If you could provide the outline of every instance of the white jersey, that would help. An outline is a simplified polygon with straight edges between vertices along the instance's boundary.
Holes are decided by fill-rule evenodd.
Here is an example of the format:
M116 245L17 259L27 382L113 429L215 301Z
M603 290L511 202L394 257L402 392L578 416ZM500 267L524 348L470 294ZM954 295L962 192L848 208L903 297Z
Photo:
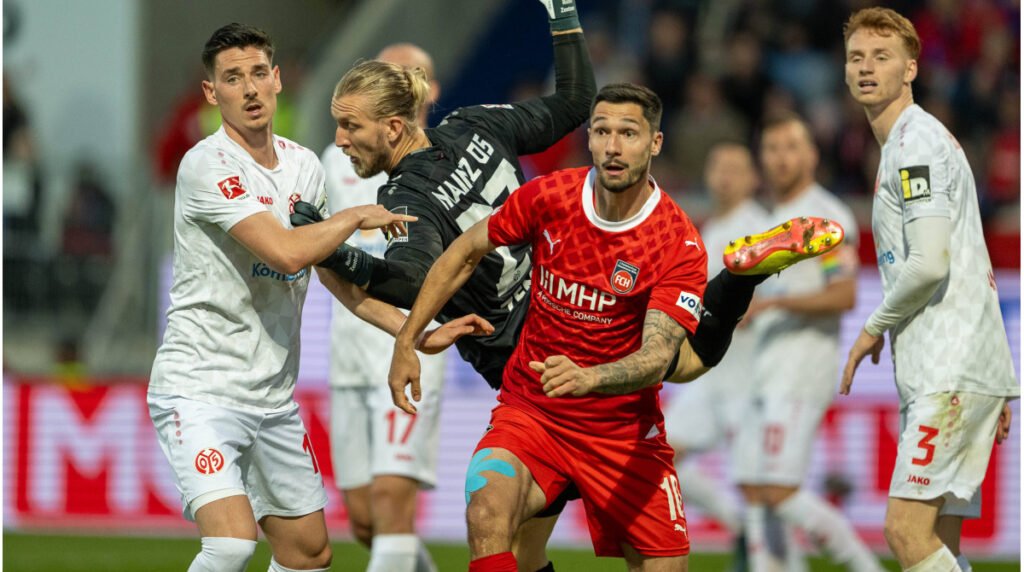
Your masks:
M948 277L925 306L889 332L897 387L902 402L907 403L921 395L956 390L995 396L1018 396L1020 392L1013 368L990 261L984 240L974 179L965 155L957 141L938 120L915 104L901 113L883 146L873 206L872 226L884 294L890 294L906 261L907 247L904 238L904 225L920 217L938 216L951 219L950 268Z
M816 316L788 312L780 309L769 309L758 316L762 342L755 363L755 373L758 379L757 390L769 393L795 395L814 395L830 399L838 384L840 314ZM771 219L776 224L800 216L814 216L838 221L845 230L844 247L819 257L801 262L766 280L758 289L758 294L767 297L810 295L823 291L833 279L841 278L855 278L857 263L855 254L859 228L850 209L820 185L815 184L795 198L775 206L771 212ZM795 373L794 364L800 364Z
M721 256L730 240L763 230L771 224L766 210L753 199L749 199L724 216L709 219L701 229L701 235L708 253L708 280L716 277L725 266ZM729 350L720 363L702 376L700 383L714 385L722 390L719 395L736 395L733 391L745 394L750 384L750 365L757 350L758 336L758 329L754 327L735 329Z
M387 379L395 339L387 333L355 316L337 300L332 300L330 379L331 386L338 387L361 386L384 383ZM361 205L377 203L377 190L387 182L388 178L384 172L367 179L360 178L352 167L350 159L339 147L331 144L322 152L321 159L326 176L327 208L332 215L344 209ZM379 258L383 258L387 247L387 241L380 229L356 231L346 243ZM443 372L443 355L419 354L422 370L421 382L425 384L439 383Z
M271 212L288 229L290 207L299 199L325 208L324 173L314 153L280 136L272 138L278 161L276 169L263 168L221 129L189 150L180 164L175 192L173 277L167 327L151 372L150 389L153 393L181 396L219 405L265 410L289 408L298 369L300 318L309 279L308 268L289 276L273 270L227 233L236 223L257 213Z

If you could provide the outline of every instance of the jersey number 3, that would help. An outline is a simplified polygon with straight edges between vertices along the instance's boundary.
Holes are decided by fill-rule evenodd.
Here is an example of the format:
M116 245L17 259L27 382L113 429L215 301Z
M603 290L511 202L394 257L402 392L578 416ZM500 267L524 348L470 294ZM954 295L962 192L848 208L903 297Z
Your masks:
M930 442L939 434L939 429L923 425L920 425L918 429L924 434L917 446L925 452L923 458L912 458L912 464L920 466L927 466L932 462L935 450L935 445Z

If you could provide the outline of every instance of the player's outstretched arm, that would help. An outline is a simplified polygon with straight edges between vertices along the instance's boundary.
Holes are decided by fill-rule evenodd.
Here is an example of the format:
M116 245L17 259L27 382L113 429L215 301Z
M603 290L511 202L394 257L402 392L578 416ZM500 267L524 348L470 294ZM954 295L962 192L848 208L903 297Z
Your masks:
M844 369L839 392L844 395L849 394L857 367L864 357L871 354L873 363L879 363L879 355L884 345L883 332L905 321L927 303L947 278L949 271L949 249L952 221L945 217L921 217L906 223L904 228L908 252L906 262L891 291L871 315L851 349Z
M669 364L685 335L685 329L669 315L659 310L651 309L646 313L641 348L618 361L583 369L566 356L550 356L543 362L530 362L530 367L540 374L545 394L550 398L568 395L581 396L593 392L621 395L634 392L658 383L663 379Z
M364 321L386 332L392 336L396 336L406 319L405 315L394 306L370 296L356 285L342 280L330 270L317 267L317 272L321 282L348 310ZM435 354L445 350L464 335L487 335L493 333L494 328L488 321L475 314L471 314L450 321L436 328L427 331L420 337L416 349L426 354Z
M396 337L395 348L389 376L389 382L394 404L408 413L415 413L416 409L406 396L405 386L412 385L412 399L417 402L420 398L419 373L419 362L414 350L416 343L429 323L445 304L470 277L482 258L497 247L488 238L488 217L480 221L455 240L430 269L408 318Z
M358 229L386 228L401 235L407 233L403 223L415 221L416 217L392 213L380 205L367 205L343 210L320 223L290 229L286 229L271 212L261 212L248 217L234 225L229 231L230 235L242 244L270 267L285 274L293 274L325 258Z
M694 350L688 338L684 338L680 346L678 354L668 367L665 381L676 383L686 383L695 380L711 369L710 367L706 366Z
M548 12L552 35L555 81L555 92L542 97L529 99L512 106L501 106L486 113L481 119L491 124L492 131L511 138L519 155L531 154L543 151L577 128L587 120L591 103L596 92L596 83L588 49L578 19L574 0L540 0Z

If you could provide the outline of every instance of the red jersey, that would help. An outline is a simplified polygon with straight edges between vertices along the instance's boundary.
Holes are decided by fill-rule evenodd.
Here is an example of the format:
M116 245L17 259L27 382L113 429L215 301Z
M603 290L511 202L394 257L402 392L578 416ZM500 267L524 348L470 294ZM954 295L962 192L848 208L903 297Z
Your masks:
M644 319L649 309L664 311L692 334L700 318L702 297L706 283L707 256L698 231L683 210L657 186L638 214L627 220L611 222L599 218L594 207L594 172L586 167L556 172L526 183L492 214L488 224L489 240L496 245L532 244L533 263L530 305L519 341L504 371L500 402L545 416L563 426L592 434L641 440L664 430L658 397L660 384L626 395L591 394L581 397L548 398L543 392L539 374L530 369L528 363L563 354L583 368L616 361L640 349Z

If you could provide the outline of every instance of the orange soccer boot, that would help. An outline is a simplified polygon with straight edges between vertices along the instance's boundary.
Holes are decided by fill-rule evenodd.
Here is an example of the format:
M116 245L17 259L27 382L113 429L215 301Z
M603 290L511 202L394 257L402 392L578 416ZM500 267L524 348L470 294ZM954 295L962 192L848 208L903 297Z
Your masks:
M834 249L844 240L845 232L841 225L833 220L810 216L794 218L764 232L750 235L730 241L723 254L723 261L726 267L731 273L741 275L761 275L774 274L805 259L821 255Z

